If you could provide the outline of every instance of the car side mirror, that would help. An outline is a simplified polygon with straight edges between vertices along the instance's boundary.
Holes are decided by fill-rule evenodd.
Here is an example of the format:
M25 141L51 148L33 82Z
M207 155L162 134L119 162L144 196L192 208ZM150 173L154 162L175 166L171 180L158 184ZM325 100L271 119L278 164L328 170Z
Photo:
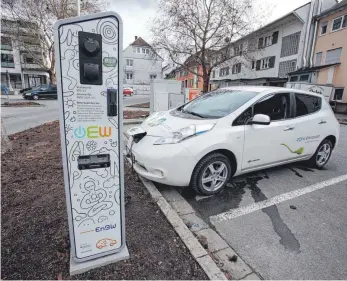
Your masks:
M269 125L271 121L270 117L267 115L261 114L257 114L247 123L250 124L265 125Z

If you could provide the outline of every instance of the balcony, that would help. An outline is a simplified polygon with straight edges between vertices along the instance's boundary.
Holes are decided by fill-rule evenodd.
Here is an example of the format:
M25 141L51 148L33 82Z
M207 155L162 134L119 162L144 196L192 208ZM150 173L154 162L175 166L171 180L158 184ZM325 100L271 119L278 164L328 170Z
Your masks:
M45 71L45 69L41 66L37 64L31 63L22 63L22 66L23 70L32 70Z
M9 62L1 62L1 67L4 68L15 68L15 63L11 62L13 63Z

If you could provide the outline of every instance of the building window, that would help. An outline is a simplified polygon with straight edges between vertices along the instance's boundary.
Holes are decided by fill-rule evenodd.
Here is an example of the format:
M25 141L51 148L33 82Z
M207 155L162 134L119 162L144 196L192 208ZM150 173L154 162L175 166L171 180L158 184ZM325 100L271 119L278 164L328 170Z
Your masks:
M299 32L283 37L282 41L281 54L280 58L284 57L294 55L298 53L298 52L300 37L301 32Z
M150 51L147 47L146 52L147 55L148 53L149 55Z
M300 81L308 81L309 79L309 75L307 74L305 75L301 75L300 77Z
M215 70L213 70L212 73L212 78L215 78Z
M298 76L291 76L290 78L290 82L294 82L298 81Z
M12 43L11 38L7 37L3 37L2 35L1 40L1 50L12 50Z
M133 60L131 59L126 59L126 65L129 66L133 66Z
M315 66L320 66L321 64L322 56L322 52L318 52L320 53L316 53Z
M269 68L270 64L270 58L266 58L261 60L261 65L260 69L265 69Z
M320 35L322 35L326 34L327 30L328 22L323 22L322 24L321 22L320 31Z
M137 53L141 53L141 48L137 47L136 49Z
M241 63L236 63L238 64L234 64L232 68L232 73L235 74L242 72L241 71Z
M278 36L279 32L277 31L276 31L271 34L273 35L269 35L258 39L258 47L259 49L265 47L273 45L277 43L278 41Z
M150 76L150 80L156 79L157 77L157 75L151 74Z
M296 66L297 60L295 59L296 60L292 60L284 61L279 63L279 70L278 77L283 78L287 77L287 74L296 70Z
M250 68L254 69L255 67L256 62L254 61L252 61L252 67Z
M142 48L142 53L145 54L146 54L146 48Z
M326 54L325 63L326 65L331 64L338 63L340 62L340 58L342 50L342 48L336 48L338 49L328 50Z
M23 54L23 62L29 64L33 64L34 62L34 58L30 56L27 55L29 54Z
M132 80L133 78L133 73L126 73L126 79L128 80Z
M193 86L194 84L194 79L190 79L190 86Z
M242 55L242 51L243 45L241 44L239 45L234 47L234 56L237 56Z
M229 67L223 67L225 68L221 68L219 71L219 76L221 77L229 75Z
M264 45L266 46L264 47L272 45L272 36L268 36L264 38L266 39L264 40L265 44Z
M1 67L13 68L15 67L14 62L14 58L12 54L1 54Z
M334 96L334 100L342 100L344 91L344 88L337 88L336 90L335 88Z
M273 68L275 63L275 56L271 56L273 57L267 57L256 61L256 70L262 70L266 69Z
M342 28L346 28L347 26L347 15L345 15L334 19L333 22L332 27L332 31L334 31L338 30Z

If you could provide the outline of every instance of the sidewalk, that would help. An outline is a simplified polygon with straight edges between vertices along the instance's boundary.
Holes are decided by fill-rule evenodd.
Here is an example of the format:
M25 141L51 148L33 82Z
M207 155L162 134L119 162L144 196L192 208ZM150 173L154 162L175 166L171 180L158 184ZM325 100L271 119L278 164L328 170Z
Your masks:
M126 192L131 198L125 208L126 214L126 232L127 244L130 254L130 259L96 269L73 277L69 276L69 247L68 229L61 159L59 125L56 121L16 134L12 142L13 150L2 155L2 273L2 279L149 279L207 279L207 276L195 260L158 207L129 165L125 165L125 184Z

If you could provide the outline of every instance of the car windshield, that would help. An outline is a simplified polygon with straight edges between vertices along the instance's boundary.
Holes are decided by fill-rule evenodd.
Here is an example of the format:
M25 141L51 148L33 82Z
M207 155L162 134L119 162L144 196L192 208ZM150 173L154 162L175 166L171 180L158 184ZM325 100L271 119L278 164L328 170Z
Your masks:
M241 90L218 90L203 95L187 104L180 109L182 112L198 116L202 118L221 118L226 116L230 114L258 94L258 92L253 92Z
M44 90L45 90L49 89L49 85L45 84L43 86L42 84L39 88L39 89Z

